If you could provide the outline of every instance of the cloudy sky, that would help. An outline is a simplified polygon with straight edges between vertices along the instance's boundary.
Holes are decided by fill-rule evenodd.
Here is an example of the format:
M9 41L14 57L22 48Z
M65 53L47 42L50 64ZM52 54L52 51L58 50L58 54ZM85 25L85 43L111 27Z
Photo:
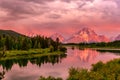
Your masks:
M50 35L54 33L58 32L66 36L70 35L79 30L83 27L87 27L92 28L96 32L99 34L103 34L110 37L118 35L120 31L120 0L0 0L0 29L11 29L17 31L21 33L28 34L41 34L49 36Z

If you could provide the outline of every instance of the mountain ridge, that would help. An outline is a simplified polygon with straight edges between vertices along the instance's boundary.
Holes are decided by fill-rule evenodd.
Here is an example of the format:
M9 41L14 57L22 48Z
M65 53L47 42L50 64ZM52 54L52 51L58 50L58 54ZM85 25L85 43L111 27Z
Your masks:
M25 35L12 30L4 30L0 29L0 35L7 35L15 37L24 36L25 38Z
M118 40L120 40L120 33L116 38L115 36L114 40L110 40L110 39L103 35L98 35L95 31L90 28L86 28L86 27L82 29L81 29L72 35L67 39L64 38L60 33L56 33L50 36L50 38L53 38L51 39L56 40L56 38L59 38L60 42L65 43L86 43L101 42L108 42ZM13 37L24 36L25 38L25 35L12 30L4 30L0 29L0 35L4 35L2 34L13 36Z
M109 42L110 40L110 39L103 35L98 35L95 31L90 28L85 27L76 32L67 39L63 38L63 36L61 34L57 33L52 35L51 38L54 40L56 40L56 38L59 38L62 43L87 43L100 42ZM53 38L53 36L54 36L54 37Z
M73 35L71 35L73 36L66 41L68 43L87 43L100 42L109 42L110 41L107 37L103 35L99 35L96 33L95 32L95 31L90 28L85 28L87 27L83 28Z

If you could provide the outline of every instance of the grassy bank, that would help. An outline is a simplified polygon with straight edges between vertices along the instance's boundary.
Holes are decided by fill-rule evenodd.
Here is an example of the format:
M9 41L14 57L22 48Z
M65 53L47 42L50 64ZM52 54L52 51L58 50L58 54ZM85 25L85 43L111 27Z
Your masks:
M0 60L14 59L23 58L31 58L43 56L52 55L58 55L63 54L66 52L58 51L50 52L50 49L48 48L44 49L37 49L23 50L14 50L6 51L4 56L0 58ZM1 50L0 53L3 53Z
M40 67L42 64L50 63L50 64L54 65L55 63L59 63L61 60L67 56L64 52L58 51L56 51L51 53L50 51L49 53L49 49L41 49L43 50L35 49L31 49L33 50L25 51L7 51L7 52L5 57L1 57L0 60L0 66L2 66L4 70L8 71L11 70L13 65L16 64L20 67L24 67L27 66L28 63L34 64Z

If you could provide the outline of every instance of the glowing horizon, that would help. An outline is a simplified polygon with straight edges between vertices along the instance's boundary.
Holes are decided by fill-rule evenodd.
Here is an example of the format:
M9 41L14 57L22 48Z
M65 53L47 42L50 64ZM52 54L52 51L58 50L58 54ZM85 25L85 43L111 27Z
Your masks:
M101 35L104 35L110 37L114 37L118 35L120 31L120 8L120 1L118 0L0 0L0 29L4 29L8 30L8 29L12 30L25 34L39 34L47 36L49 36L57 32L61 33L65 36L68 36L76 32L81 29L81 28L86 27L93 29L96 32Z

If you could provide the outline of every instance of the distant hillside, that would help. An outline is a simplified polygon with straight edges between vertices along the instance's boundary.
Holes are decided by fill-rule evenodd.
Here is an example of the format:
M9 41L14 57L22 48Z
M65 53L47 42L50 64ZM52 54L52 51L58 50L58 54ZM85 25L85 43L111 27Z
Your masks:
M0 30L0 35L7 35L15 37L24 36L26 35L21 34L11 30Z

